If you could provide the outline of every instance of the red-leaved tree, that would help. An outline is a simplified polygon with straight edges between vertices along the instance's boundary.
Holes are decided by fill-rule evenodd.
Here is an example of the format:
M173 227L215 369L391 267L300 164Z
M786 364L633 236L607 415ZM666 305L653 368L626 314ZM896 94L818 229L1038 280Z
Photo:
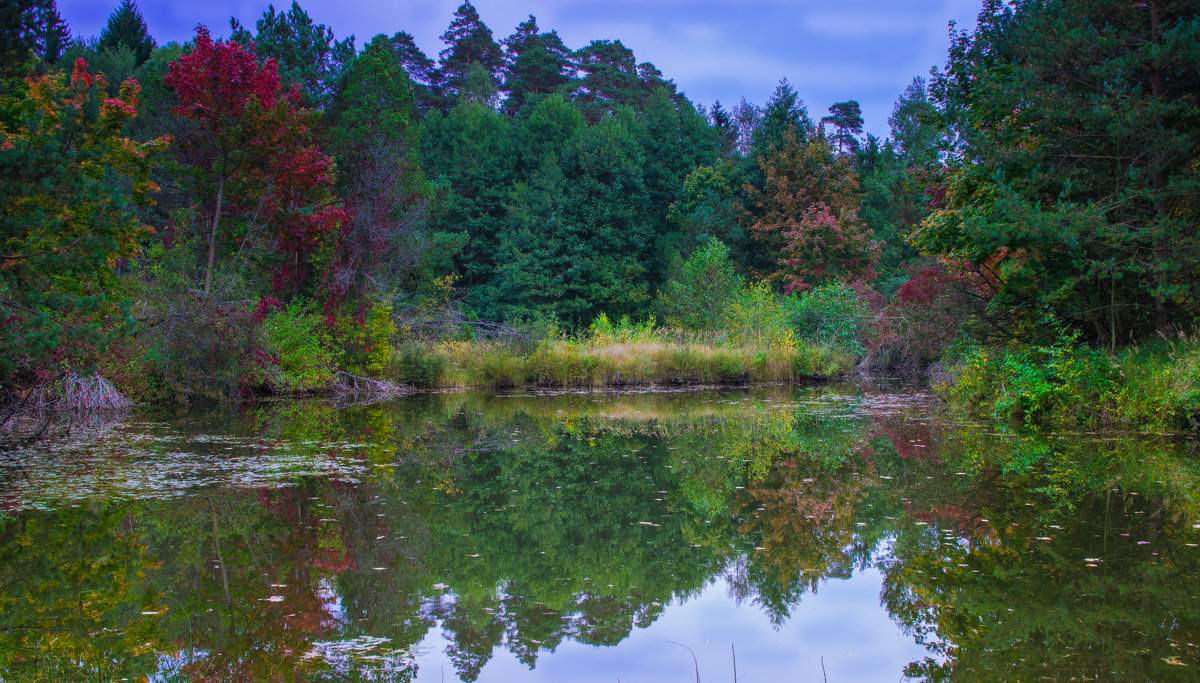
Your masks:
M204 218L203 234L207 242L203 291L212 292L214 272L223 249L238 246L243 252L262 236L281 258L274 275L276 289L303 281L308 255L329 236L334 235L345 214L328 203L333 171L333 160L313 142L312 121L318 113L298 107L298 91L283 92L274 59L260 65L251 52L237 42L212 40L206 28L198 26L193 50L171 63L164 82L175 91L179 102L172 111L194 124L181 140Z
M874 277L873 269L882 249L868 226L858 217L859 193L857 178L848 158L836 156L823 136L809 141L799 140L794 132L788 131L779 146L774 146L758 161L765 178L762 189L747 183L744 188L748 198L745 208L751 234L760 245L777 258L778 270L767 274L773 279L782 280L789 291L802 290L830 281L868 280Z

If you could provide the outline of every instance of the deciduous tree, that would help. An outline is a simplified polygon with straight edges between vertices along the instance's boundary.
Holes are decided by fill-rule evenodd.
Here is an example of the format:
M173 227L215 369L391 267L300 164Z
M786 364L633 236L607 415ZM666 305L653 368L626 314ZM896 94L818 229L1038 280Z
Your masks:
M252 236L246 229L266 225L277 253L286 257L276 268L276 286L297 283L305 277L305 257L336 228L344 214L326 203L328 189L332 184L332 159L313 144L311 126L314 114L298 107L299 91L282 92L274 59L260 66L252 54L236 42L213 41L204 27L198 27L193 50L171 63L166 80L179 99L174 112L196 124L183 141L207 225L203 231L207 245L203 292L211 292L220 246L232 238L244 244ZM240 216L251 223L236 230L227 221Z

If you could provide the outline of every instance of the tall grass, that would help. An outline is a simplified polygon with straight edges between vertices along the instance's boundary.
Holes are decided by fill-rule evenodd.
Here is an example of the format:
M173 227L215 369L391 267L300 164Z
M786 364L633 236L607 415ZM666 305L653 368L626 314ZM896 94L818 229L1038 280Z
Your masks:
M754 381L785 381L832 376L850 370L855 359L847 352L830 347L800 344L783 347L755 346L679 341L677 333L663 332L656 338L640 339L598 335L585 339L553 338L544 340L529 353L505 344L486 342L445 342L428 347L424 353L439 360L422 365L438 365L442 373L434 381L424 377L426 386L503 388L517 386L566 387L590 387L661 384L724 384Z

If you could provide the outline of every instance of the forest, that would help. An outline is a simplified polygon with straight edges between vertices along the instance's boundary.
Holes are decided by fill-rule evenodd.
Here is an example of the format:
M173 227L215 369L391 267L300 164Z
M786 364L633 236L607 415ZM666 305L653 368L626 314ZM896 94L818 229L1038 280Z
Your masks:
M985 0L976 26L954 30L944 67L915 78L895 103L886 139L865 133L860 105L850 100L813 113L785 77L765 103L693 103L659 70L614 38L571 47L531 16L499 39L467 0L452 14L438 55L425 55L408 32L376 35L362 46L315 22L297 2L245 24L232 18L225 39L201 25L190 42L157 44L133 0L121 0L98 37L73 36L52 0L5 0L0 43L0 420L24 406L65 401L184 403L396 387L714 383L825 377L853 370L934 374L951 406L1020 424L1200 427L1200 289L1200 17L1194 0Z

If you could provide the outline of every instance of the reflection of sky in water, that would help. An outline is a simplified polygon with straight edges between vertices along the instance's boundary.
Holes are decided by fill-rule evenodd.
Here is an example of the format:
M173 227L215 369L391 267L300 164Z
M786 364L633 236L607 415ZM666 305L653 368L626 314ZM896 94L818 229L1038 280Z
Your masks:
M823 581L817 593L805 595L788 620L776 631L765 612L751 603L736 605L724 580L713 582L698 596L681 603L674 601L650 627L635 630L617 646L605 648L566 641L554 652L540 652L535 670L530 670L500 646L477 679L482 683L510 681L548 681L646 683L665 681L695 682L697 664L702 682L733 680L732 644L736 650L738 682L822 680L822 657L828 681L897 681L905 665L928 656L928 652L903 633L879 601L882 576L876 569L865 569L844 580ZM457 681L454 667L443 651L447 642L441 630L435 627L417 647L418 681ZM684 644L695 653L696 664L687 649L671 642Z

